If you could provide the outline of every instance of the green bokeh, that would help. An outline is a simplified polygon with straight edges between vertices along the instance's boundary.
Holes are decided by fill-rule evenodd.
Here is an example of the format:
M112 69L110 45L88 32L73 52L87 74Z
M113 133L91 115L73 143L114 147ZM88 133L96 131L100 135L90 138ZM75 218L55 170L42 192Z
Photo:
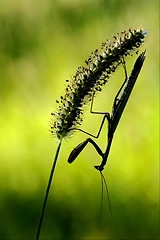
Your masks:
M25 1L15 0L11 1L1 0L0 5L0 239L34 239L36 234L41 209L52 162L57 143L56 139L50 137L49 128L50 113L56 109L55 100L63 94L65 80L75 73L77 67L82 64L92 51L101 46L101 42L117 33L130 27L142 27L148 32L142 50L147 49L147 57L131 97L121 120L114 138L108 162L104 172L109 187L113 216L110 217L106 194L104 197L103 214L99 223L101 186L99 173L93 168L95 163L100 163L101 159L96 153L92 146L88 146L73 164L69 165L67 161L70 150L87 137L78 132L69 139L63 142L44 217L41 234L41 239L158 239L158 217L159 185L158 181L159 169L158 156L159 142L158 116L159 106L158 96L159 90L159 12L158 0L122 0L49 0L45 1L31 0ZM124 78L123 69L118 69L100 94L95 100L94 109L98 111L111 111L112 100ZM93 133L97 132L102 117L90 115L86 109L82 128ZM106 143L106 125L97 143L104 148ZM127 61L128 73L131 69L135 60L135 56Z

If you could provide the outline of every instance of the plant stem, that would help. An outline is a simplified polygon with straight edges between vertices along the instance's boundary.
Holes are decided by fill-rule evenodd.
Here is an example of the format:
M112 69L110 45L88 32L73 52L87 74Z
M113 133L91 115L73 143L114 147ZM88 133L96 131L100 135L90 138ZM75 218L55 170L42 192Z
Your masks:
M48 182L48 183L45 196L42 209L39 223L38 228L36 239L37 240L39 239L40 232L43 218L45 208L48 197L49 192L51 184L52 178L53 178L53 174L55 169L56 164L59 153L60 147L62 142L62 138L61 140L59 140L56 151L52 167L50 175Z

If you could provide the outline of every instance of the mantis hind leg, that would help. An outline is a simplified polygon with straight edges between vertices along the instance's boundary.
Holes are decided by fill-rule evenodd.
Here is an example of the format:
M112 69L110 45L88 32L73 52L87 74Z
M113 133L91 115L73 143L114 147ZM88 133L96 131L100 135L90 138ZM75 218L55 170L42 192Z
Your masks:
M124 58L122 58L122 65L124 69L125 75L125 79L117 93L114 99L112 110L112 115L113 113L116 109L117 103L119 100L119 96L127 81L127 79L128 79L126 66Z
M127 73L126 64L124 58L122 58L123 60L122 61L122 65L124 69L125 75L125 79L118 92L115 97L115 101L117 102L119 94L120 94L124 86L127 81L128 78Z
M100 112L94 111L92 110L93 106L93 102L95 93L94 91L92 97L91 102L90 113L95 114L102 114L107 116L110 114L107 112Z
M97 138L98 138L100 134L104 123L106 118L107 118L108 122L110 121L110 117L109 112L107 115L106 113L103 117L99 130L96 136L85 131L81 129L75 129L78 130L92 137Z
M100 114L104 115L102 121L98 132L97 135L95 135L88 133L88 132L78 128L75 130L78 130L92 137L97 138L98 138L101 132L103 125L105 121L105 119L107 119L109 124L110 120L110 114L107 112L96 112L92 111L93 106L93 102L94 96L95 93L94 92L92 98L91 102L90 113L95 114Z

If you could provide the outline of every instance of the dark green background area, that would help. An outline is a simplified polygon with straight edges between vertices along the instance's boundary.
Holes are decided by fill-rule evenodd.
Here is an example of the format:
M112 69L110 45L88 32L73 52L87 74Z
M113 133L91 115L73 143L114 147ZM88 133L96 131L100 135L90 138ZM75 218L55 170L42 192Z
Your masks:
M32 0L23 1L17 0L0 0L0 7L0 239L7 240L12 239L21 240L35 239L41 209L48 179L57 143L56 139L51 137L49 130L50 113L55 111L57 106L56 101L64 92L65 82L88 57L91 52L100 47L102 42L116 34L131 27L136 28L143 27L147 32L146 38L141 50L147 49L145 62L134 89L115 134L107 165L103 172L108 184L113 216L110 216L106 193L104 194L103 211L102 217L99 222L101 188L100 175L93 166L100 163L101 159L89 144L74 163L70 165L67 162L68 155L73 148L87 137L82 133L77 132L70 138L63 141L44 217L40 239L158 239L159 197L159 165L158 161L159 153L159 138L158 119L159 103L158 99L159 85L159 0L137 0L133 1L127 0L48 0L44 1ZM94 102L94 111L110 111L114 97L124 79L124 72L121 66L113 75ZM82 129L95 134L98 130L102 117L91 115L87 106L85 111ZM107 124L96 142L105 150ZM135 54L126 61L128 73L130 72L136 58Z

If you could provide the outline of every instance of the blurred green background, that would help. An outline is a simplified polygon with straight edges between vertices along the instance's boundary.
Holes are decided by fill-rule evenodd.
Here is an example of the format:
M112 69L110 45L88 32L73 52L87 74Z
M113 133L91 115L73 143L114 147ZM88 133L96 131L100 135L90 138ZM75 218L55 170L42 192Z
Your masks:
M110 217L106 193L104 195L103 214L99 222L101 190L100 174L92 167L102 161L92 146L88 145L75 162L69 166L67 162L68 155L73 148L87 137L79 132L63 142L46 209L40 237L44 239L158 239L158 230L159 172L158 168L159 146L159 130L158 121L159 103L158 99L159 85L159 0L86 0L29 0L25 1L15 0L0 0L0 239L34 239L36 234L39 219L47 183L53 159L58 141L50 136L49 129L50 112L55 111L57 105L54 101L64 93L64 84L89 55L92 51L101 46L102 42L116 34L131 27L143 27L147 34L142 50L147 49L146 59L131 97L116 131L107 165L103 173L106 177L109 189L113 216ZM94 111L111 111L113 99L124 78L124 70L120 67L94 101ZM82 128L94 134L98 131L102 116L89 115L89 106L85 113ZM106 142L106 134L107 124L97 142L104 150ZM137 56L128 57L127 67L129 73Z

